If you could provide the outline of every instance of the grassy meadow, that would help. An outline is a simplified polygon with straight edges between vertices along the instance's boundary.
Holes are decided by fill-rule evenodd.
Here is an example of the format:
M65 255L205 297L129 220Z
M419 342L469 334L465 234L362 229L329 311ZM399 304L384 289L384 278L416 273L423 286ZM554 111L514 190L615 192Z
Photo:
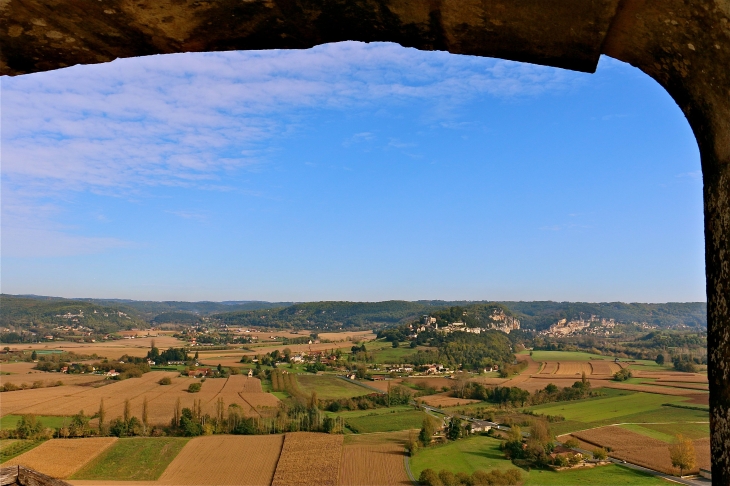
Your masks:
M423 411L412 410L393 413L382 413L365 415L346 419L346 423L350 429L359 433L388 432L420 428L426 415Z
M36 419L41 422L44 427L57 429L69 424L71 421L71 417L57 416L38 416L37 414ZM0 420L0 429L6 430L9 429L15 429L21 417L20 415L4 415Z
M74 474L71 478L82 480L117 480L121 478L130 481L157 480L168 465L182 449L189 439L181 438L166 437L164 438L126 438L120 439L111 447L95 459Z
M682 424L689 422L709 422L709 413L701 410L694 410L664 406L665 403L680 404L688 400L684 397L662 395L638 392L625 392L617 393L613 391L610 396L579 401L552 403L530 407L525 409L539 414L564 416L565 421L552 423L551 427L557 434L561 434L606 425L622 423L644 423L657 422ZM690 424L693 438L704 428L694 426L699 424ZM659 429L654 429L659 432L666 433Z
M462 472L470 474L477 470L490 470L497 469L504 470L517 468L505 457L499 448L500 440L484 436L475 436L463 440L421 449L410 461L412 472L417 478L426 467L437 471L445 469L455 473ZM611 465L597 468L560 472L533 470L529 472L520 469L524 479L523 486L540 486L597 485L601 486L628 485L647 486L666 485L666 481L617 465Z
M372 392L363 387L348 382L333 375L299 375L297 379L300 389L309 396L312 392L316 392L318 399L333 399L350 398L358 396L366 395Z
M673 443L675 434L681 434L693 440L705 438L710 436L709 423L672 423L670 424L627 424L621 425L621 427L636 433L668 443Z

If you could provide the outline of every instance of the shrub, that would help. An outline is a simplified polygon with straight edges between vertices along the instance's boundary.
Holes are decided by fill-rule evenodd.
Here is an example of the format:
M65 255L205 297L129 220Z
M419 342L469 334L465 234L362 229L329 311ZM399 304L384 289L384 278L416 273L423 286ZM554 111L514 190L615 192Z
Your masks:
M171 378L169 377L162 377L158 382L158 384L163 385L170 385L171 383Z
M20 439L28 439L33 438L41 434L44 429L42 424L32 413L27 415L22 415L16 426L16 436Z
M596 448L598 449L593 450L593 455L594 459L601 461L606 459L607 457L607 452L605 449L601 448Z
M419 483L420 483L426 486L443 486L443 484L436 472L429 468L422 471L419 477Z
M617 381L625 381L632 377L632 372L627 368L625 368L614 374L614 380Z
M189 386L187 391L190 393L196 393L200 391L202 386L201 383L191 383Z
M563 443L566 448L575 448L579 447L580 444L579 443L575 438L572 438Z

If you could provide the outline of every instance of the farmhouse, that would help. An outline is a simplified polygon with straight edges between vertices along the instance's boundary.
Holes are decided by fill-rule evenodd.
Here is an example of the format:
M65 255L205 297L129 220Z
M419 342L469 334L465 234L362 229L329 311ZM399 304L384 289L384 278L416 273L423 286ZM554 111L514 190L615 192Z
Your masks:
M483 421L479 420L475 420L471 422L471 433L488 432L492 427L491 422Z
M548 456L552 459L555 459L559 457L563 457L568 458L574 456L581 458L583 458L583 455L581 453L565 447L561 445L559 445L554 448L552 453Z

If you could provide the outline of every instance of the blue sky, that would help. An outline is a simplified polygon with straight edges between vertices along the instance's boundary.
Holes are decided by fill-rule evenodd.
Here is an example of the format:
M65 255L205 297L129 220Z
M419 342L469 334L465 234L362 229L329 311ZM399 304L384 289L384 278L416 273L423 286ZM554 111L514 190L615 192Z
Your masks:
M604 57L594 75L512 62L413 50L390 44L351 43L330 44L309 50L186 54L138 58L1 80L2 232L2 292L69 296L168 300L359 300L414 299L628 301L705 301L700 163L697 147L688 124L671 98L653 81L633 67Z

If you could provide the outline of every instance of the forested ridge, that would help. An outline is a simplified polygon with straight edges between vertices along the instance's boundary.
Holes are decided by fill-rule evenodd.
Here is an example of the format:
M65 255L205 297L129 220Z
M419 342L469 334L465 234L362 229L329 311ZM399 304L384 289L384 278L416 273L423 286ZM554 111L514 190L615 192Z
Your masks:
M109 333L124 329L149 327L149 324L132 309L125 306L104 306L83 301L52 298L45 299L16 297L3 294L0 298L0 326L9 328L16 327L26 329L72 325L78 324L93 330L98 333ZM78 315L83 312L82 318L67 318L63 315Z
M706 303L675 303L657 304L629 303L523 302L415 301L354 302L332 301L303 303L247 301L223 302L160 302L105 299L68 299L34 296L16 296L4 294L0 298L0 323L5 327L29 329L31 325L60 325L68 321L54 316L83 311L85 316L79 323L101 332L111 332L132 327L141 328L163 324L195 325L203 323L236 327L261 327L327 330L350 329L369 329L401 325L418 320L423 314L432 316L442 323L461 321L472 327L483 326L490 323L493 313L500 312L520 320L522 329L543 330L561 319L588 318L592 315L615 320L622 323L643 322L663 328L682 326L706 328ZM117 312L123 312L127 316L119 316Z

